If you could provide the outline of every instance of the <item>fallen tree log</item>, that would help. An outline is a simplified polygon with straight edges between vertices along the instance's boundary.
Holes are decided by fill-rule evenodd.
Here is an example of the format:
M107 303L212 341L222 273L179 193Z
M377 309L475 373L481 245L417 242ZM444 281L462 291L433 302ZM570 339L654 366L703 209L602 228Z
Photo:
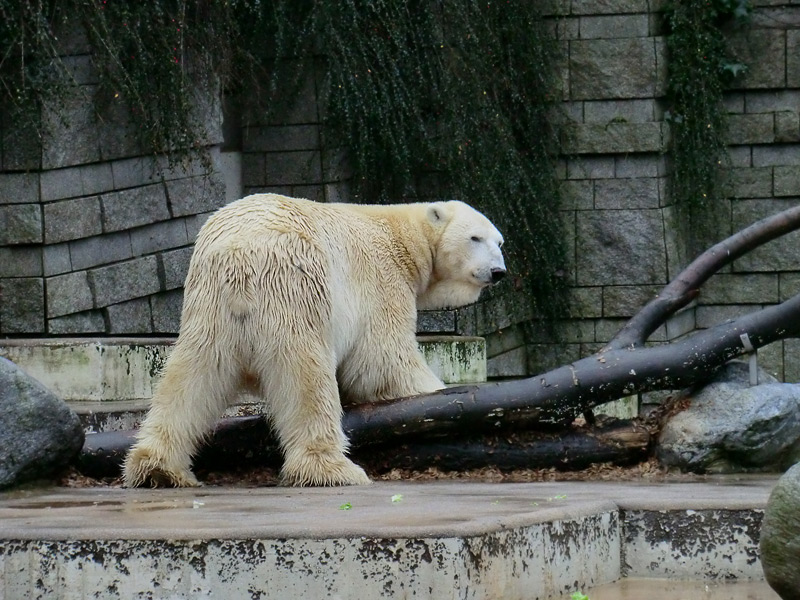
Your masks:
M705 382L727 361L780 339L800 336L800 295L709 329L700 331L673 343L649 347L644 346L648 337L670 317L697 297L700 286L718 270L754 248L800 227L800 205L756 223L714 246L696 259L620 330L607 346L596 354L536 376L525 379L446 389L436 393L346 408L342 424L354 448L389 443L400 444L404 438L447 434L465 436L498 431L498 427L520 429L566 427L580 414L590 414L593 407L640 392L679 389ZM130 433L120 433L116 451L124 453L122 446L131 442ZM88 434L89 451L97 444L93 436L110 434Z
M434 467L444 471L460 471L494 466L503 471L518 469L555 468L562 470L576 470L600 462L624 465L636 463L645 457L650 443L650 433L641 425L630 421L602 418L597 425L550 432L532 430L480 436L470 436L462 439L434 438L353 449L352 456L361 465L374 473L385 472L395 468L421 470ZM232 467L263 466L280 468L282 457L269 424L261 416L222 419L194 461L196 468L203 470L226 470ZM90 434L80 455L78 469L85 475L97 478L118 476L126 453L133 441L133 431Z

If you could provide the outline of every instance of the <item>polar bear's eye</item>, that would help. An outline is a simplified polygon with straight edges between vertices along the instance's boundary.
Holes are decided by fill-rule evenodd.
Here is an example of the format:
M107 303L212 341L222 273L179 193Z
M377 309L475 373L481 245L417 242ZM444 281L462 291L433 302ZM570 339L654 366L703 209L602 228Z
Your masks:
M481 242L482 240L483 239L477 236L472 236L471 239L472 242Z

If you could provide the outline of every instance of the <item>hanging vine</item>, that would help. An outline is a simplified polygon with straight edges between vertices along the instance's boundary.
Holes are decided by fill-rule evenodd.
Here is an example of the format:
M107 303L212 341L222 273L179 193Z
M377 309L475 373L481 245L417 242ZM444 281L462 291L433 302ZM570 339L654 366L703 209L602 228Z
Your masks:
M559 197L553 159L558 147L551 123L556 86L555 44L535 2L512 0L502 3L473 0L343 0L337 3L308 0L151 0L0 0L0 107L15 115L15 127L25 124L41 132L41 107L54 107L75 85L61 59L62 33L72 27L84 31L92 47L91 57L98 79L95 101L98 119L122 113L133 122L143 148L181 158L187 149L203 147L205 132L196 101L215 86L243 102L246 110L265 110L291 100L310 69L320 69L326 142L346 148L353 170L353 197L358 202L383 202L432 197L458 197L487 212L505 233L516 286L535 307L530 313L555 315L563 305L565 254L558 216Z
M689 235L690 248L695 249L719 236L716 226L725 220L717 216L724 206L721 195L721 176L728 160L725 140L726 122L723 104L723 92L727 84L746 70L746 66L730 59L723 25L730 22L743 23L748 19L751 9L748 0L682 0L669 3L666 11L669 29L666 41L669 54L668 99L671 107L665 117L671 124L672 138L670 152L672 163L671 191L680 213L684 229Z

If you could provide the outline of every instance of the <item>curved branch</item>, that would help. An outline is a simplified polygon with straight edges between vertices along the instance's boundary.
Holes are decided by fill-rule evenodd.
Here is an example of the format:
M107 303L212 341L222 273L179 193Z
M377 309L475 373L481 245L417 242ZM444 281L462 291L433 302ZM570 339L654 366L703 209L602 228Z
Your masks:
M721 268L750 251L778 237L800 228L800 205L757 222L731 236L704 252L687 267L650 302L629 321L625 325L601 352L612 349L618 349L643 345L649 336L673 314L691 302L699 294L699 287Z

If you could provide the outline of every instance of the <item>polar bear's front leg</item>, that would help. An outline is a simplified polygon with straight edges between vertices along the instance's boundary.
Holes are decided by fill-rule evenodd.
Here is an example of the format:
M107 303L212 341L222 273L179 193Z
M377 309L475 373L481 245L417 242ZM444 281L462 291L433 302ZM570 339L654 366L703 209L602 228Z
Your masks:
M310 349L308 341L290 357L282 362L281 375L265 394L270 400L272 419L284 453L284 463L281 473L282 483L286 485L307 486L362 485L371 483L364 470L346 457L348 443L341 426L342 409L335 377L335 365L330 354L322 348ZM274 381L275 373L273 369L263 369L262 381Z

